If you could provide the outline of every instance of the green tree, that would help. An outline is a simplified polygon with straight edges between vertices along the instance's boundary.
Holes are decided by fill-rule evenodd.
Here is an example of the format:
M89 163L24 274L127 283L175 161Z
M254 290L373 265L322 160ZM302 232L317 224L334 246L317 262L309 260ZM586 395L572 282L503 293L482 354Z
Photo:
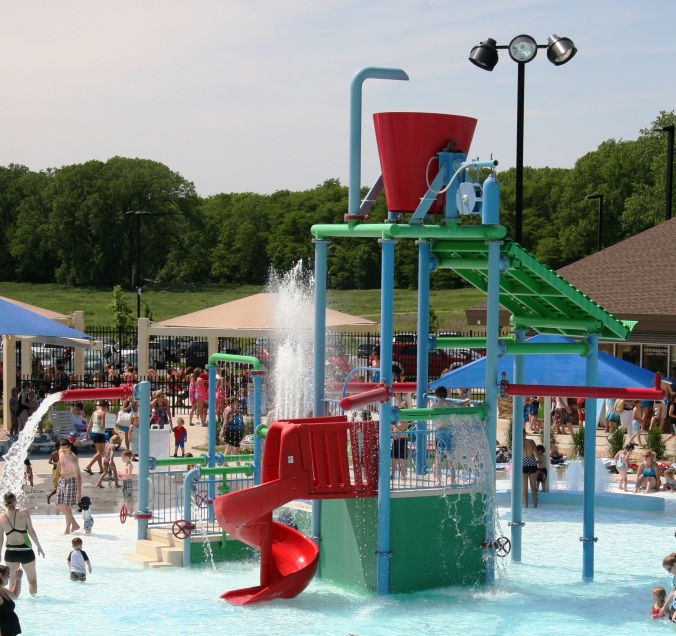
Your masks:
M113 288L112 301L109 306L112 312L113 325L119 332L123 332L134 326L134 314L126 299L121 286L118 285Z

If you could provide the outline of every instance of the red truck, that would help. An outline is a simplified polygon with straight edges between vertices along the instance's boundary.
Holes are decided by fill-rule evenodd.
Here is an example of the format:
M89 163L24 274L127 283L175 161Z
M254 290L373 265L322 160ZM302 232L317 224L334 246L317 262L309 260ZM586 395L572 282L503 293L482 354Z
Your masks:
M428 355L428 373L429 379L437 379L443 371L453 369L480 358L481 354L471 349L462 348L430 351ZM414 381L417 376L417 344L396 342L393 345L392 363L395 368L405 375L406 381Z

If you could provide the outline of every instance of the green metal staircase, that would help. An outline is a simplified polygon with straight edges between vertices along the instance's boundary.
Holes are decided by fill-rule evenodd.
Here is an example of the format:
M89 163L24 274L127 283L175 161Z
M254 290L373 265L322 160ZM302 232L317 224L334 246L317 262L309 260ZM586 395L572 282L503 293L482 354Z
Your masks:
M626 339L631 331L631 325L619 320L557 274L545 266L519 245L508 239L504 239L501 246L501 258L507 269L500 276L500 304L512 314L511 324L516 328L531 329L539 333L579 337L589 334L594 334L607 339ZM471 284L486 294L488 273L488 246L485 240L454 239L432 240L431 250L438 260L439 267L452 269Z

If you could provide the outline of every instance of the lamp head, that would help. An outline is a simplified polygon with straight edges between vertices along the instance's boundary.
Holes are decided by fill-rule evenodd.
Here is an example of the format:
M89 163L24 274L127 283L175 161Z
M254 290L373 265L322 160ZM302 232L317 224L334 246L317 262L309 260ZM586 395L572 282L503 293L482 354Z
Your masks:
M488 39L473 47L470 53L468 60L478 67L488 71L492 71L498 62L499 58L496 46L496 41L489 37Z
M549 61L555 65L562 65L568 62L577 52L577 50L572 40L566 37L560 37L554 34L548 38L547 55Z
M519 35L512 39L508 48L510 57L517 63L525 64L535 58L538 46L534 38L528 35Z
M674 131L674 125L672 124L670 125L663 125L655 126L652 130L655 132L665 132Z
M603 194L601 193L592 193L594 194L589 194L585 196L585 199L588 200L601 199L603 198Z

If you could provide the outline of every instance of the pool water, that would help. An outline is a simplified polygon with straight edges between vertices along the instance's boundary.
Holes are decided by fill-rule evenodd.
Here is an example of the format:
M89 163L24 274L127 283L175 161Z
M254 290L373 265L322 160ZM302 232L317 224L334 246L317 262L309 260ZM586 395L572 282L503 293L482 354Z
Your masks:
M299 598L250 607L234 607L218 598L222 591L258 583L258 563L218 564L215 572L208 566L147 570L120 555L134 550L136 524L121 525L116 517L96 516L93 536L81 535L94 569L85 584L70 582L66 563L71 537L62 535L64 518L34 516L34 524L47 556L38 563L39 596L32 598L24 591L17 606L24 634L59 636L81 636L101 633L157 634L167 636L192 634L281 635L488 634L649 634L671 632L676 626L650 619L651 588L661 584L668 592L669 580L661 565L663 557L676 549L673 522L676 502L667 500L665 513L632 513L610 510L597 510L595 582L582 583L581 509L555 506L524 510L523 563L513 564L509 557L500 560L495 585L489 588L448 588L410 595L380 597L339 589L321 581L313 582ZM501 527L507 528L509 509L500 508Z

